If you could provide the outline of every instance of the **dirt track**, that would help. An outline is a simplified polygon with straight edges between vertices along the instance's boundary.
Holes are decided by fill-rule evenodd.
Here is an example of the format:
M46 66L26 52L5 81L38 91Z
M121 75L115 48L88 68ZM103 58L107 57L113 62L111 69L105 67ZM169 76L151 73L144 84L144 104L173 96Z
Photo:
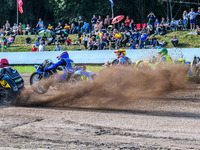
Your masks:
M98 109L92 108L88 109L84 108L57 108L51 107L47 108L19 107L7 107L1 106L0 111L0 150L9 149L56 149L78 149L82 150L87 149L200 149L200 91L200 85L196 89L194 85L188 85L186 89L174 92L163 97L155 98L146 98L137 100L122 106L117 106L113 109ZM23 75L28 85L28 75Z

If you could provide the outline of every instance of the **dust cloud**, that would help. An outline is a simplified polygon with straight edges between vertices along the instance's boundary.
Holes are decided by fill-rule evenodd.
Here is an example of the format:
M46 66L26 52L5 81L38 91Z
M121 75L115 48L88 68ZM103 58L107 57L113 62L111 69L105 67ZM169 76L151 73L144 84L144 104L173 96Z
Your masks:
M17 101L17 105L21 106L25 106L58 107L73 107L96 108L112 108L113 106L117 106L126 105L135 101L139 98L152 98L168 94L168 93L179 90L185 88L185 81L188 69L188 68L181 66L177 66L165 67L161 67L158 69L146 71L139 70L139 71L131 67L112 67L103 69L99 74L95 80L91 81L75 83L59 82L54 79L46 80L46 85L50 86L48 92L44 94L39 94L34 91L32 86L23 92L20 97Z

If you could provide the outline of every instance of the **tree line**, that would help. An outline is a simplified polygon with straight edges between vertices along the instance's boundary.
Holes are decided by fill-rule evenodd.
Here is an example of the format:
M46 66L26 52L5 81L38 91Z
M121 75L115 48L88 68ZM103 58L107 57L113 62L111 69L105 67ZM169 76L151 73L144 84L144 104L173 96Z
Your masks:
M78 20L78 16L82 16L85 22L90 22L93 14L97 16L100 15L105 19L106 15L112 16L111 5L109 0L49 0L23 0L23 7L24 13L19 15L19 22L26 24L30 24L33 28L37 23L39 18L42 18L46 27L49 23L55 26L58 22L65 23L70 23L68 24L74 23L76 24ZM143 23L148 21L147 15L151 12L155 12L154 13L158 19L169 16L170 18L170 14L168 3L170 3L160 0L114 0L114 16L121 15L127 15L137 23ZM16 22L17 14L17 0L1 0L0 3L1 8L0 9L0 13L1 27L8 19L12 26ZM185 4L173 3L172 6L173 9L172 16L177 19L181 18L184 10L189 11L191 7L195 8L195 11L197 11L197 5ZM194 2L198 0L196 0L189 0Z

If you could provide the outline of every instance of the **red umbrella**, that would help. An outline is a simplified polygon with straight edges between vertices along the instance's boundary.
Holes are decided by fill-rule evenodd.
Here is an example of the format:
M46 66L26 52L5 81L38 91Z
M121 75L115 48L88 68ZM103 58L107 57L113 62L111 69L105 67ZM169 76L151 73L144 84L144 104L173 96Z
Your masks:
M112 24L115 24L119 22L124 19L124 15L118 15L120 16L116 16L112 21Z

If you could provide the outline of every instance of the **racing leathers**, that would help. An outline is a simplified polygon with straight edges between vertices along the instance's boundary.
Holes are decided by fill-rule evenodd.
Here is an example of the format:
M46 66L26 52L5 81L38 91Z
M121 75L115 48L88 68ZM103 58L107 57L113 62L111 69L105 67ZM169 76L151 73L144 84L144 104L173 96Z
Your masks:
M65 58L61 58L60 61L59 61L53 65L49 67L44 69L44 71L47 71L58 68L60 66L65 67L69 73L71 73L75 72L76 68L75 70L75 65L73 61L73 60Z

